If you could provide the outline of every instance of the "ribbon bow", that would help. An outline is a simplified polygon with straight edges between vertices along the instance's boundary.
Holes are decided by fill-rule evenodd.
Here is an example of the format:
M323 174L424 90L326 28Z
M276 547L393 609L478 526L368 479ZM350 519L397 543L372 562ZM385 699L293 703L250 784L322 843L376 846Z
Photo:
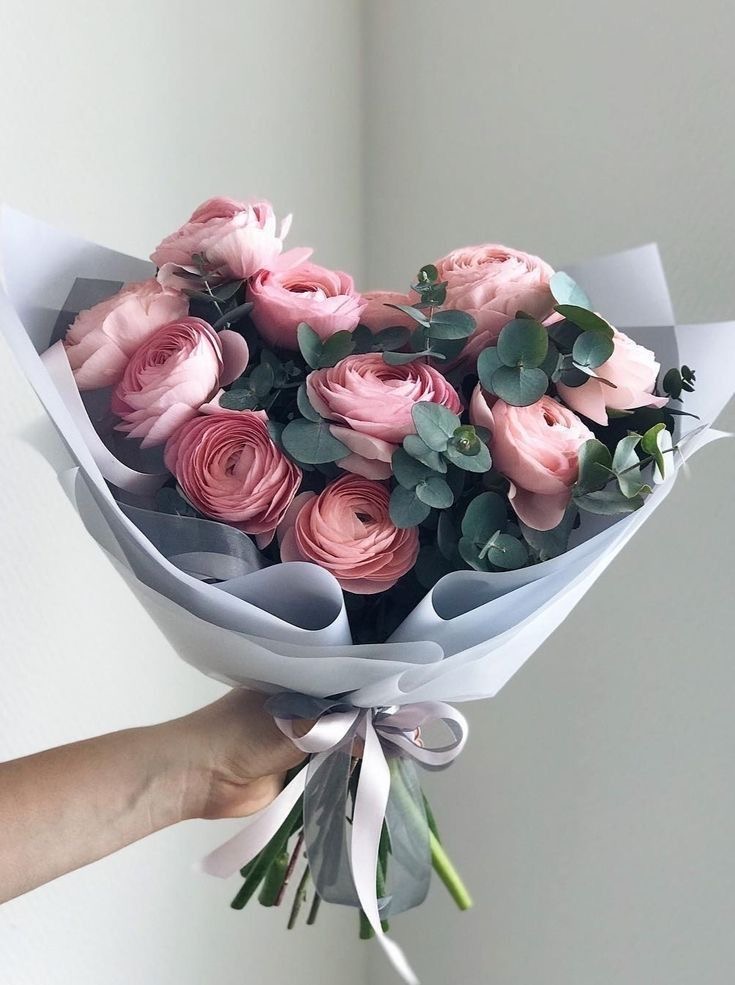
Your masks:
M411 759L432 771L445 768L463 751L468 729L465 717L452 706L441 702L425 702L387 708L357 708L348 704L285 692L270 699L266 704L280 730L311 758L306 769L301 770L270 805L258 813L249 825L206 857L201 865L206 873L228 878L257 856L269 843L303 795L304 799L304 828L306 852L317 892L327 901L360 906L397 972L411 985L419 982L399 947L384 934L380 919L423 902L428 889L430 862L427 825L422 795L414 776ZM403 870L394 892L378 900L376 879L384 821L389 829L392 865L402 860ZM440 722L450 731L451 741L442 747L426 748L419 737L419 730L433 722ZM351 777L353 744L361 739L363 748L354 798L351 829L346 820ZM294 720L317 719L304 736L295 735Z

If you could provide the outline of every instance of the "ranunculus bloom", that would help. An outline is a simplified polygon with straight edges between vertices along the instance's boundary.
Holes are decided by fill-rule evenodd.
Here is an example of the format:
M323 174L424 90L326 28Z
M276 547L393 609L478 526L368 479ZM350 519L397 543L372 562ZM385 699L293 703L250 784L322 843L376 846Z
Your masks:
M463 364L475 359L484 348L495 342L503 327L520 309L541 320L551 312L554 302L548 282L555 270L539 257L495 244L458 248L436 262L440 280L447 282L447 297L444 307L463 310L473 316L476 322L476 328L459 358Z
M254 278L249 287L249 299L254 302L252 318L261 337L270 345L292 350L298 350L297 326L304 321L324 340L339 331L351 331L357 326L366 303L355 289L353 279L346 273L335 271L307 262L287 270L265 271Z
M529 407L514 407L498 399L491 406L479 384L474 391L470 406L470 419L474 425L488 428L492 432L489 444L495 468L509 479L512 485L509 497L516 513L523 522L537 530L551 530L560 523L571 498L571 489L578 477L578 456L581 445L595 436L574 413L547 395Z
M332 573L345 591L360 594L375 594L389 589L414 566L419 550L418 528L398 529L389 517L389 491L382 483L352 475L344 476L329 484L319 495L307 494L297 499L279 531L281 542L281 559L285 561L304 560L314 562Z
M313 371L307 378L307 393L312 404L321 416L336 423L330 427L332 434L347 446L351 454L338 463L344 469L373 479L386 478L391 474L390 462L393 452L407 435L415 432L412 414L413 405L421 401L435 402L458 414L462 403L457 393L437 369L418 360L405 365L393 366L386 363L380 354L350 355L331 368Z
M133 352L160 326L185 316L188 311L188 300L179 293L164 288L152 278L142 282L132 283L110 298L79 314L68 330L64 342L66 353L78 387L81 391L97 389L115 384L119 381Z
M190 266L194 255L202 255L209 266L225 277L247 279L260 270L273 268L283 250L283 243L291 224L290 214L283 220L278 231L275 213L269 202L253 200L243 202L221 197L207 200L195 210L188 222L162 241L151 256L154 263L165 270L164 279L170 276L170 269L165 265Z
M664 407L668 402L669 397L657 397L653 393L660 367L653 352L638 344L617 329L613 329L614 352L607 361L595 369L596 375L614 384L613 388L592 377L580 387L571 387L558 383L557 390L562 400L571 408L595 422L605 426L608 422L607 409L622 411L632 410L641 407Z
M184 423L196 415L198 409L218 391L241 375L248 363L248 347L242 336L230 330L217 334L211 326L201 319L190 317L163 326L154 332L133 354L112 396L111 411L122 419L115 429L128 433L129 437L142 439L142 448L162 444Z
M185 496L204 516L234 525L248 534L257 534L261 545L268 541L286 513L301 482L302 472L280 450L271 439L267 429L267 417L264 412L222 410L216 407L206 407L203 414L185 423L167 443L164 455L165 465L176 477Z
M368 327L374 333L396 326L405 327L413 330L417 328L417 322L410 316L389 305L398 304L409 306L414 305L419 297L415 294L405 294L383 290L377 291L363 292L362 297L367 303L360 317L360 322Z

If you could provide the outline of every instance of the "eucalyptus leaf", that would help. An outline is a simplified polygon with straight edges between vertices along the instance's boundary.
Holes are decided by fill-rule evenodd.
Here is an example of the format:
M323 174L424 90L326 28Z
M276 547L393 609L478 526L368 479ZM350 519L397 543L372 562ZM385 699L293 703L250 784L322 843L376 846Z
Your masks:
M429 324L429 320L425 313L419 309L412 306L403 305L394 303L387 303L387 306L394 308L406 314L423 327L428 328Z
M330 368L334 366L354 351L354 343L351 331L339 331L330 336L326 341L321 344L321 352L319 358L319 368Z
M439 509L445 509L449 507L453 504L454 499L452 491L446 480L441 477L436 475L432 475L418 483L415 489L416 496L424 503L431 507Z
M566 553L568 549L570 536L579 515L577 507L572 504L567 509L561 521L556 527L549 530L539 531L520 522L520 529L525 540L536 554L541 562L548 560Z
M490 453L486 445L481 443L478 451L472 454L465 454L458 448L455 440L451 440L442 454L452 464L465 471L469 472L482 474L489 471L492 465Z
M659 422L646 431L641 439L641 448L644 453L653 459L660 478L664 478L666 473L665 461L663 452L671 447L671 437L669 433L666 429L665 423Z
M307 364L313 369L319 368L322 351L322 343L318 334L306 323L300 323L297 328L297 339L301 353Z
M398 448L393 454L391 461L391 466L394 477L399 484L413 490L419 483L436 474L432 468L408 454L403 448Z
M250 388L256 393L259 398L266 397L274 385L275 379L275 374L271 366L267 363L261 363L253 369L249 375L248 380Z
M612 356L614 349L612 338L597 330L588 330L579 336L573 345L572 356L577 367L594 369L602 365Z
M522 567L528 562L528 550L524 542L506 533L496 533L483 548L479 555L480 559L486 558L493 566L505 570L514 570Z
M316 411L309 400L306 384L302 383L297 390L297 403L298 409L303 417L312 422L319 422L321 418L320 414Z
M431 507L419 499L413 490L398 485L393 490L390 497L389 508L390 518L396 527L403 529L417 526L430 514Z
M484 492L475 497L469 504L464 514L461 525L462 535L467 538L477 546L478 551L482 549L489 539L497 532L505 532L507 525L507 502L499 495L492 492Z
M373 348L379 351L390 351L397 350L404 346L408 341L412 333L408 328L399 326L385 328L373 336Z
M507 367L537 367L541 365L546 357L548 349L548 335L546 329L537 321L525 319L513 319L504 326L500 333L497 343L497 353L500 360Z
M493 392L507 403L516 406L528 406L539 400L546 392L549 381L543 370L535 367L520 367L502 366L493 373L491 380L491 388Z
M503 365L498 354L496 346L492 346L485 349L479 354L477 362L477 370L480 382L485 389L492 392L491 380L494 373L498 369Z
M428 401L420 401L412 407L412 417L418 435L429 448L435 451L444 451L450 439L461 424L459 417L451 411L439 404Z
M473 333L476 324L474 318L465 311L450 309L435 312L430 320L428 332L430 338L446 340L455 340L468 338Z
M331 434L328 423L322 420L315 422L303 418L292 421L284 428L281 439L284 448L297 461L312 465L335 461L347 457L350 453L348 448Z
M583 307L571 304L559 304L554 309L561 314L569 321L576 325L584 331L596 331L601 332L611 338L613 335L613 327L599 315Z
M580 446L578 453L578 479L575 488L581 493L585 493L600 489L610 480L612 469L612 456L606 445L596 439L589 439Z
M562 271L557 271L550 279L549 286L552 294L555 300L558 304L569 304L589 309L591 308L591 302L581 287L566 273Z
M404 450L412 457L426 465L435 472L446 473L447 469L447 464L439 453L433 450L417 435L409 434L404 438L403 445Z
M565 319L554 323L548 326L547 331L550 338L557 346L562 353L570 353L576 340L583 331L578 326Z
M257 394L247 387L241 387L236 389L232 389L222 394L219 399L219 404L223 409L238 411L253 410L257 408L260 402Z
M599 490L574 496L574 501L580 509L597 514L611 515L631 513L643 506L644 500L642 496L627 498L618 488L609 487Z
M253 306L253 302L245 302L227 312L215 321L212 327L217 330L236 323L249 313Z
M426 349L418 352L407 352L385 351L382 356L383 360L389 365L399 366L408 364L418 359L436 355L432 349Z

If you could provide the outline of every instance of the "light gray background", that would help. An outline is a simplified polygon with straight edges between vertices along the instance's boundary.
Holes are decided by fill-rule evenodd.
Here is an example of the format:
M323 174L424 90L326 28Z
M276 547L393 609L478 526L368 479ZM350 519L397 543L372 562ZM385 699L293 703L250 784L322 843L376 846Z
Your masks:
M732 126L734 8L723 0L596 3L530 0L519 4L393 0L278 2L131 2L111 8L96 3L4 0L0 13L0 198L114 246L141 254L209 193L264 194L297 214L291 241L318 245L317 260L353 271L362 287L402 287L418 265L461 243L494 239L540 253L554 263L658 239L681 320L727 319L735 316L735 137ZM422 910L396 921L396 936L407 946L426 985L730 985L735 970L732 751L734 450L722 444L703 450L685 479L559 630L494 701L469 707L474 734L460 765L429 782L446 840L473 887L478 907L460 917L439 888ZM221 690L181 663L81 529L46 464L21 441L29 426L59 450L37 403L3 348L0 510L1 612L0 756L18 755L58 741L178 714L215 696ZM223 887L191 874L188 863L221 836L217 825L202 823L167 832L0 909L0 985L81 985L300 982L393 981L379 952L352 941L352 915L332 914L316 932L286 936L273 913L229 914ZM47 601L40 616L30 600L34 590ZM735 428L732 407L721 424Z

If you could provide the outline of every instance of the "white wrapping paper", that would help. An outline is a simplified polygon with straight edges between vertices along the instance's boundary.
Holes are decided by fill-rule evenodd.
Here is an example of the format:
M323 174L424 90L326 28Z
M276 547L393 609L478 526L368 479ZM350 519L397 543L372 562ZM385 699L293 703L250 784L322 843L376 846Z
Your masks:
M292 690L320 697L349 692L355 706L370 707L431 700L458 701L493 696L556 628L639 527L664 501L676 478L674 470L635 514L614 521L585 514L569 553L523 570L503 573L455 572L442 578L385 644L353 646L341 588L329 572L308 563L287 563L231 578L221 586L204 583L173 566L145 537L118 506L107 485L121 466L95 437L62 359L47 351L56 319L75 280L80 277L125 282L151 276L152 265L77 239L7 208L2 218L2 262L4 289L0 291L0 327L17 359L79 466L60 478L85 524L184 659L217 680L275 691ZM733 381L721 369L735 364L735 323L675 327L672 307L657 247L651 245L566 268L610 321L653 350L664 367L687 364L697 369L697 392L687 395L685 408L710 426L733 394ZM697 432L676 457L677 467L701 446L721 434L710 427ZM154 476L141 481L151 490L159 480ZM690 422L679 429L687 432L698 423Z

